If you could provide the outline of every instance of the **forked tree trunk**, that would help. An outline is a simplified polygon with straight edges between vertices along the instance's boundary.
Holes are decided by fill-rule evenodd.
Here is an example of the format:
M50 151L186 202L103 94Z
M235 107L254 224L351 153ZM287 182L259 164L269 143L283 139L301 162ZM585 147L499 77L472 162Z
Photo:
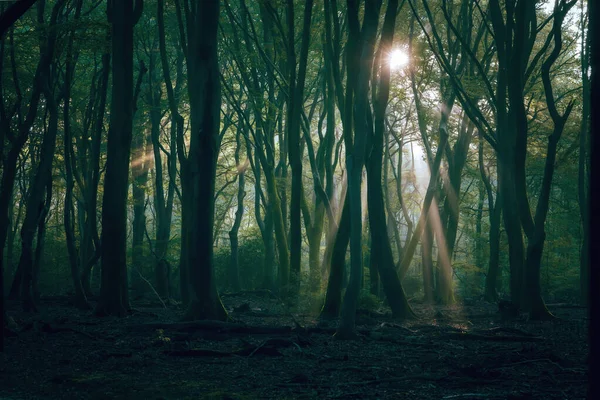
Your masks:
M335 239L332 244L333 247L332 252L325 301L319 318L328 319L338 318L340 312L341 306L343 277L346 266L345 261L350 238L350 204L347 192L343 202L342 214L340 219L339 226Z
M369 80L371 76L371 65L373 60L378 21L381 4L375 0L367 0L365 6L365 15L361 32L360 46L361 50L360 65L356 87L356 91L354 107L354 143L346 149L346 163L348 174L348 195L350 206L350 238L351 260L350 277L342 305L340 322L335 336L343 340L355 337L355 327L356 311L362 277L363 262L362 257L362 203L361 188L367 137L369 130L368 124L369 120L368 115L369 109L368 98ZM348 14L353 13L355 18L358 13L358 3L348 0Z
M305 0L304 5L304 17L301 48L298 73L296 78L295 29L294 0L287 0L288 45L287 50L289 75L290 95L287 106L288 116L286 127L288 131L288 148L292 173L290 211L290 286L292 296L297 296L299 292L301 273L302 238L301 229L301 200L303 195L302 170L302 148L300 144L300 130L301 114L304 97L304 89L308 59L308 54L311 32L311 25L313 0Z
M179 267L180 283L180 296L183 304L189 304L188 253L190 232L189 219L190 213L189 194L189 169L184 136L184 120L178 110L178 101L177 94L172 85L168 56L166 50L164 15L164 0L157 0L157 19L160 57L164 80L171 117L171 123L174 127L172 131L171 147L176 149L177 154L180 164L181 199L181 237ZM183 60L187 47L182 44L183 50L178 54L177 69L177 79L176 90L182 80ZM170 181L174 183L176 172L175 157L172 149L170 164ZM179 32L184 33L184 24L181 13L178 11L177 15ZM171 216L168 210L172 210L173 195L170 194L171 203L167 206L165 218L170 222ZM165 220L164 234L162 243L168 236L166 227L171 225ZM180 37L180 43L186 43L185 37ZM156 143L156 137L152 140Z
M44 198L46 185L52 178L52 166L56 145L56 139L58 128L58 109L54 95L50 89L49 68L44 74L46 79L42 84L44 88L43 90L49 117L47 129L45 133L40 152L40 159L29 193L25 218L21 230L21 256L18 267L22 270L22 277L20 293L24 311L37 311L33 291L34 270L33 241L41 218L45 218L44 207Z

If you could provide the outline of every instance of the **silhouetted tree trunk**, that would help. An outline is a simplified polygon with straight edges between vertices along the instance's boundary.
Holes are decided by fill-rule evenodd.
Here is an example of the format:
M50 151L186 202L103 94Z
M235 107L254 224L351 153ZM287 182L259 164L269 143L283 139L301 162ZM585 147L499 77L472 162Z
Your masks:
M188 253L188 261L191 299L185 318L190 320L201 319L226 320L228 316L218 296L214 274L213 244L214 200L217 156L219 152L220 140L219 136L220 130L221 92L217 49L218 45L217 33L220 13L218 0L193 1L186 8L187 33L189 48L187 55L188 77L188 85L191 125L189 159L189 189L190 213L188 217L192 228L190 233Z
M0 335L0 351L3 351L4 343L5 310L4 301L4 253L9 223L8 211L10 206L15 180L18 157L29 136L31 128L36 119L41 93L47 88L50 71L50 65L54 57L54 51L56 40L56 30L49 28L47 37L41 42L40 51L40 59L36 70L28 108L25 115L21 115L21 99L10 115L5 108L4 102L0 102L1 109L3 118L0 118L1 130L0 143L0 150L4 151L4 142L6 137L11 144L8 154L2 159L3 163L2 180L0 184L0 327L2 331ZM58 14L64 4L64 0L60 0L53 6L49 26L56 25ZM40 25L44 24L44 15L45 1L38 2L38 21ZM15 115L15 113L19 113L19 125L16 133L11 126L11 120ZM20 90L20 83L16 80L12 85ZM0 47L4 50L4 39Z
M278 115L278 109L282 109L282 99L276 98L275 93L275 72L273 66L276 62L274 55L273 29L274 23L271 14L267 9L274 5L267 1L259 7L264 27L263 37L265 57L270 61L266 63L267 75L267 103L262 90L263 85L256 66L246 61L237 61L243 81L250 90L254 103L252 110L257 125L255 135L255 153L265 178L267 199L266 204L267 212L271 214L278 256L278 285L280 290L287 288L289 283L290 263L290 257L288 245L286 193L287 179L287 154L289 146L282 126L282 116ZM241 33L243 34L247 52L251 54L253 50L248 21L249 13L244 0L239 0L242 11ZM279 132L279 162L275 168L275 143L274 138L276 127ZM233 30L234 47L239 53L241 50L240 41L237 30ZM229 17L233 22L234 17L227 1L224 6Z
M400 270L399 274L402 279L408 270L416 249L418 243L428 219L428 214L435 196L438 191L440 168L445 147L448 140L448 127L447 127L449 116L454 104L455 95L451 92L447 97L442 100L441 110L441 117L439 125L439 135L440 137L437 151L430 165L430 178L421 210L421 214L410 240L405 246L404 253L400 265ZM421 130L422 136L425 131Z
M236 148L234 157L236 165L238 169L238 181L237 204L237 208L233 225L229 233L231 251L229 273L229 286L234 291L240 291L239 270L239 252L238 233L242 221L244 209L244 199L246 194L245 189L245 174L247 165L241 165L240 162L241 141L239 129L236 135Z
M433 303L435 299L434 296L435 288L434 284L433 261L433 240L434 238L431 224L429 221L425 226L423 230L421 242L422 271L424 288L424 301L427 303Z
M132 152L131 169L133 212L132 235L132 248L131 257L132 267L130 273L132 291L138 295L143 293L147 287L143 279L145 272L144 238L146 231L146 192L148 183L149 171L151 167L152 159L152 151L150 141L144 129L132 135ZM144 73L148 71L144 64L140 61L140 72L134 94L134 117L137 111L137 102Z
M40 72L40 83L45 102L48 118L40 151L39 163L36 168L35 173L26 202L26 212L21 231L21 255L18 267L22 270L22 277L20 293L24 311L37 311L33 290L35 278L33 244L36 231L40 223L40 219L45 218L45 189L52 178L52 165L56 147L56 140L58 129L58 104L51 86L53 77L51 72L50 63ZM44 4L42 2L38 9L38 22L43 23ZM62 7L55 6L52 11L52 17L55 22ZM53 48L44 50L49 51L52 57ZM41 237L43 238L43 231Z
M479 143L478 160L481 177L482 182L487 193L490 225L489 236L489 256L488 269L485 284L484 300L495 303L498 299L498 294L497 289L500 283L501 273L499 264L500 248L500 227L502 210L501 205L502 204L499 191L497 191L495 202L492 187L488 176L486 173L483 158L483 139L479 133Z
M101 254L101 247L97 224L98 220L98 188L100 180L100 155L105 116L110 70L110 53L107 49L101 57L101 63L102 67L99 73L97 92L95 88L90 88L90 98L96 97L93 104L94 117L91 128L91 134L89 152L89 162L87 171L84 171L87 183L83 189L84 204L80 212L84 212L81 234L80 254L79 258L82 270L81 277L82 286L86 297L92 296L91 283L92 268L95 272L95 275L99 277L100 267L97 263ZM78 149L78 155L85 154L85 141L82 140ZM107 31L107 39L110 39L110 33Z
M527 235L528 241L526 255L526 269L523 289L527 292L523 294L524 306L532 319L546 319L552 316L546 307L541 295L540 271L545 237L545 224L549 206L551 186L554 172L558 143L561 137L566 123L574 106L574 100L570 101L561 115L557 109L556 101L554 97L550 70L560 55L562 48L562 24L565 16L571 7L575 6L575 1L569 1L561 0L555 7L553 25L551 34L554 40L554 48L542 65L542 78L548 110L554 125L553 133L549 136L542 184L533 219L533 232Z
M79 265L75 236L75 216L73 202L73 192L74 186L73 167L75 164L73 148L73 136L71 130L71 118L70 113L72 80L75 72L76 60L80 52L73 50L73 43L75 34L75 30L70 32L67 47L67 60L65 66L64 82L63 121L63 150L65 166L65 193L63 215L63 224L65 231L65 237L74 292L74 302L75 306L81 309L88 309L89 305L83 289ZM76 5L75 20L80 19L82 4L82 0L79 0ZM82 242L80 248L87 244Z
M154 273L154 282L155 290L161 298L170 298L170 266L167 259L167 255L171 229L171 224L175 190L176 168L176 146L177 124L175 119L171 118L169 145L169 151L167 155L166 166L169 178L167 190L165 194L161 137L161 121L162 117L161 100L162 94L161 81L157 76L156 58L154 54L150 54L148 70L149 82L149 88L147 96L150 104L151 136L152 149L154 160L154 203L156 223L155 243L153 253L155 258ZM162 2L159 3L161 7L158 11L159 35L160 47L165 46L163 13ZM179 50L177 59L178 69L183 62L183 54ZM178 74L176 87L181 85L182 77ZM175 89L176 93L179 87Z
M49 179L45 189L45 198L38 222L37 231L36 246L34 255L32 280L31 287L31 291L34 303L35 304L39 303L40 299L39 279L39 275L43 258L45 244L46 224L51 205L53 185L52 184L52 179Z
M368 184L367 192L370 230L372 235L371 254L377 266L385 294L394 316L398 318L411 318L413 314L408 303L396 271L386 222L384 198L382 187L382 166L384 154L383 150L385 125L385 113L389 97L390 85L390 63L386 60L382 60L379 73L379 80L374 98L374 128L369 158L367 162ZM388 4L381 39L379 52L386 55L392 47L398 1L390 0ZM375 81L371 84L375 88Z
M175 126L175 138L176 150L180 165L181 199L181 241L179 267L180 279L180 289L181 301L185 304L189 304L189 274L188 255L190 231L190 223L189 216L190 210L189 193L189 168L184 137L184 120L178 110L178 92L173 88L168 58L166 50L164 16L164 0L157 0L157 22L159 33L159 48L164 81L172 120L171 124ZM187 57L187 41L184 35L184 24L178 2L176 2L178 25L180 33L180 41L183 57ZM183 66L182 54L178 54L177 67L177 83L181 82ZM171 164L171 180L175 180L175 165ZM170 161L175 164L175 159ZM180 84L176 84L176 90ZM171 151L175 151L174 147Z
M107 156L102 209L101 259L102 261L100 297L96 309L96 314L125 316L129 308L126 247L127 221L127 201L130 152L131 148L134 105L133 58L133 28L142 11L142 0L136 0L135 11L133 0L109 0L107 7L108 18L112 28L112 52L113 56L112 75L112 92L110 120L107 143Z
M346 149L346 162L348 174L348 196L350 204L350 233L351 267L350 278L342 306L340 322L335 336L341 339L354 338L356 311L362 276L362 210L361 187L367 137L369 130L369 106L368 102L369 80L371 76L371 65L373 61L379 14L381 3L375 0L367 0L365 4L365 15L361 32L360 45L360 67L357 80L354 107L354 138L352 146ZM358 19L358 3L354 0L348 0L348 18ZM351 29L355 29L354 24L350 24Z
M589 76L590 70L590 34L586 30L584 24L584 13L582 4L581 27L581 53L582 99L582 110L579 140L578 177L578 197L582 228L582 238L580 252L580 280L581 304L587 305L589 296L588 290L589 286L589 270L590 266L589 261L590 242L589 209L589 188L590 170L588 149L590 145L589 121L590 117L590 80Z
M457 140L452 150L448 144L446 147L446 154L448 162L448 181L446 185L446 194L444 202L444 216L441 218L442 222L441 226L444 240L438 240L438 259L437 268L440 273L438 276L441 278L436 286L438 301L443 304L452 304L454 301L454 294L452 278L452 259L457 235L460 212L460 201L462 174L467 159L469 146L474 132L474 127L468 119L467 115L463 113L462 119Z
M300 282L302 245L301 226L301 202L303 189L302 182L302 149L300 145L300 122L304 96L304 88L308 58L308 52L310 40L313 0L306 0L304 8L304 17L298 74L296 78L296 69L294 0L287 0L288 46L287 60L290 75L288 81L290 96L287 107L288 115L286 126L288 130L288 148L292 173L290 212L290 260L291 288L293 296L298 294Z
M10 5L1 15L0 20L0 37L1 39L11 26L24 14L34 5L37 0L22 0Z
M342 287L344 271L346 267L346 255L350 238L350 205L347 191L343 199L342 212L337 233L335 239L332 244L333 247L332 252L325 301L320 314L320 318L327 319L337 318L340 314L342 295Z
M58 128L58 108L47 77L44 83L44 97L49 116L48 123L40 151L40 160L26 201L27 209L21 231L21 255L19 263L19 267L22 271L20 294L23 305L24 311L37 311L33 295L34 264L33 251L33 243L40 219L44 217L44 203L45 187L51 179L52 163L56 146L56 139Z

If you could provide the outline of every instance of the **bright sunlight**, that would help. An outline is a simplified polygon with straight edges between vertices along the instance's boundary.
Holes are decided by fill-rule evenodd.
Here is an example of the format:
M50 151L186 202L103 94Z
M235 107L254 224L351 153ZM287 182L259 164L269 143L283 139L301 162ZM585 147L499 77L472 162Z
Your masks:
M409 57L407 53L403 50L399 49L395 49L390 53L389 58L390 66L392 70L397 70L402 68L406 66L409 62Z

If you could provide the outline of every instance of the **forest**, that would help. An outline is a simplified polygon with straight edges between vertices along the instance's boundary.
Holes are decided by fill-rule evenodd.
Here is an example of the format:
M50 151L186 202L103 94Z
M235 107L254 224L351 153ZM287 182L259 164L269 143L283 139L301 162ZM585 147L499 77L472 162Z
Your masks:
M590 320L600 312L594 294L600 287L593 246L597 241L593 171L597 54L592 0L571 0L0 0L0 398L245 399L263 398L554 399L599 399L587 391L593 337Z

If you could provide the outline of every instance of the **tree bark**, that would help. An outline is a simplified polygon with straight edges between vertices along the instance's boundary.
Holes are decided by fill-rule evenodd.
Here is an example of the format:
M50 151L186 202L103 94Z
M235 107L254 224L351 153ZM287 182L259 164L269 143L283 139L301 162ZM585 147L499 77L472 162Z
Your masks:
M368 98L369 80L371 76L371 65L373 60L378 21L381 4L375 0L367 0L365 6L365 13L359 46L360 46L360 67L357 80L354 107L354 142L352 147L347 147L346 165L348 173L348 196L350 204L350 233L351 267L350 278L342 306L340 322L336 334L336 338L345 339L354 337L356 311L362 277L362 208L361 187L368 130ZM353 0L348 0L348 13L358 14L358 4Z
M306 0L304 8L304 17L298 74L296 78L295 31L294 0L287 0L288 49L289 86L290 98L288 102L288 117L286 125L288 132L288 149L292 174L290 209L290 271L292 295L297 296L300 284L302 244L301 227L301 202L303 189L302 184L302 148L300 144L300 124L301 112L303 107L304 89L308 59L308 53L310 40L313 0Z
M423 230L421 241L422 270L424 289L424 301L432 305L435 299L434 295L435 291L434 280L433 257L433 240L434 238L431 223L427 223Z
M231 248L229 275L229 285L232 291L236 292L241 289L239 278L239 254L238 233L242 221L244 209L244 199L246 194L245 189L245 174L247 165L241 165L240 161L241 139L239 129L236 135L235 163L238 170L238 181L237 204L237 208L233 225L229 233Z
M107 143L107 156L102 209L101 258L101 281L100 296L95 312L100 315L112 315L123 316L127 314L129 305L126 247L127 243L127 202L130 152L131 148L134 102L133 61L133 44L134 8L132 0L109 0L107 8L107 14L112 27L112 92L110 122Z
M328 319L338 318L340 312L342 296L342 284L344 272L346 265L345 260L350 238L350 204L347 191L343 201L342 215L340 219L339 226L335 239L332 244L332 252L325 301L319 318Z
M191 231L187 256L188 260L190 287L190 303L184 318L188 320L206 319L219 320L226 320L228 316L218 295L214 273L213 244L214 198L217 160L220 143L220 131L221 93L218 58L218 42L219 0L207 0L195 2L192 9L186 8L186 18L189 50L187 56L191 127L189 158L189 191Z

